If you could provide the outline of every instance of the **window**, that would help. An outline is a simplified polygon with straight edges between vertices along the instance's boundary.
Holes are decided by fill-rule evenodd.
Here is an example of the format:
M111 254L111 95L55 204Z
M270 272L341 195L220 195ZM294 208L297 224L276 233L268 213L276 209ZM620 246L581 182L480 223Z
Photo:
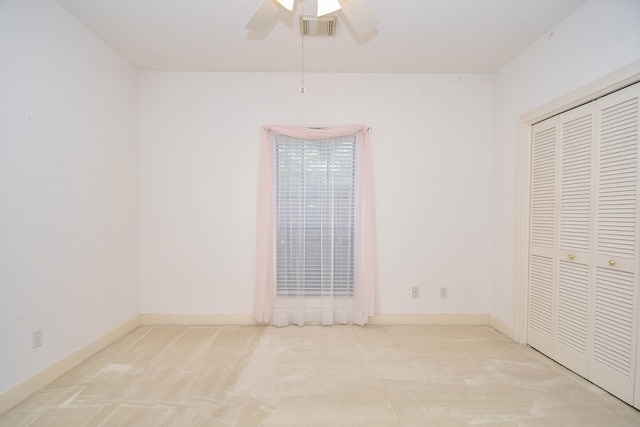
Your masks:
M276 140L276 295L281 296L314 296L331 295L352 296L354 279L355 199L355 136L345 136L328 140L305 140L279 135Z
M373 194L369 129L363 125L349 125L340 127L315 129L300 127L270 125L263 128L263 134L259 184L256 273L256 283L254 295L254 316L259 322L282 326L292 323L302 325L309 322L327 325L335 323L352 323L363 325L375 312L375 233L373 209Z

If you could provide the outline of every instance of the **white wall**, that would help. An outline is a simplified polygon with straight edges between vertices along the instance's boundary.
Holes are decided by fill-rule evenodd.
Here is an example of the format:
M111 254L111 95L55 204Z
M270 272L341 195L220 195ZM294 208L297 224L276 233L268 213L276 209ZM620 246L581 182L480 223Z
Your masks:
M139 264L137 199L137 132L136 71L52 0L2 0L0 4L0 178L0 394L13 387L139 314L138 276ZM44 346L34 349L31 344L32 330L43 328Z
M640 59L640 0L591 0L558 25L554 30L536 42L495 74L495 105L493 159L492 236L491 303L490 314L510 326L514 326L514 263L515 237L517 119L521 116L560 97Z
M373 127L374 171L378 226L380 313L487 313L489 301L490 257L490 199L493 84L492 76L347 74L307 74L305 95L299 94L299 74L141 72L139 81L140 137L141 313L250 313L254 281L256 205L261 124L299 124L330 125L358 122ZM411 300L411 286L421 286L421 299ZM449 299L439 299L439 286L449 287Z
M270 123L329 125L360 121L373 127L374 157L378 221L380 313L489 313L508 325L513 325L513 264L515 215L516 129L517 117L640 58L640 3L636 0L594 0L590 1L493 76L347 74L307 74L305 95L300 95L298 74L137 72L52 0L1 0L0 9L0 241L0 394L141 313L250 313L253 289L255 249L255 212L260 125ZM43 327L45 345L31 349L31 332ZM421 299L410 299L410 287L421 286ZM438 287L449 287L449 299L438 299ZM140 159L136 141L139 130Z

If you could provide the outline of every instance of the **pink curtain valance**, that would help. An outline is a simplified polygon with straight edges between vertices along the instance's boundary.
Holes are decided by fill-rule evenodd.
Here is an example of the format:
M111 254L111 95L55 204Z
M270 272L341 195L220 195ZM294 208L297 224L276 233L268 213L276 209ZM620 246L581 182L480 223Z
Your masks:
M263 127L264 131L271 132L288 136L301 139L313 140L339 137L354 134L360 132L366 135L369 131L369 128L362 124L352 124L335 127L321 127L317 128L313 127L277 125L267 125Z

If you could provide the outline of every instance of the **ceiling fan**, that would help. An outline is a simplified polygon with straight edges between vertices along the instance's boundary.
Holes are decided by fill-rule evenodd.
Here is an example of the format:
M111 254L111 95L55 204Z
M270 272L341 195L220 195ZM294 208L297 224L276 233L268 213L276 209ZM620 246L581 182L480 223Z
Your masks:
M367 35L377 27L378 21L371 7L367 4L366 0L317 0L317 12L316 16L319 17L341 10L344 16L359 36ZM265 30L277 20L278 14L282 7L292 12L294 6L295 0L262 0L247 24L246 28L253 31L258 31Z

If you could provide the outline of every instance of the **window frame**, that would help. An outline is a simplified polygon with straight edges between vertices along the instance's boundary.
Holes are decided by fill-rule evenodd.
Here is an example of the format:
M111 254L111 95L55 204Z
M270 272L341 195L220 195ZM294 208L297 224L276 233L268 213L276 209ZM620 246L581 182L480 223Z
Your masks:
M299 297L321 297L329 295L336 297L353 297L355 280L355 252L356 201L357 147L355 134L318 140L277 135L275 143L275 193L276 273L275 292L276 298ZM344 208L344 200L336 196L336 187L348 185L348 219L335 212L335 204L339 203ZM337 239L343 244L347 238L347 260L337 258L342 253L334 247ZM323 196L331 197L330 225L324 221L328 215ZM295 269L296 259L304 265L313 261L317 269ZM330 250L324 246L323 238L331 238ZM341 219L349 221L343 226L335 226L335 222ZM307 195L314 194L313 205L308 205ZM323 262L330 255L330 272ZM290 221L281 217L290 213ZM309 227L316 231L315 235L308 232ZM308 255L308 250L316 251L315 255ZM291 187L299 192L293 196ZM288 206L282 207L281 202L288 202ZM292 174L284 178L286 171ZM295 187L295 179L301 187ZM281 193L289 190L289 196ZM326 232L323 227L328 228L330 233ZM326 175L322 183L322 174ZM281 177L287 180L283 184Z

